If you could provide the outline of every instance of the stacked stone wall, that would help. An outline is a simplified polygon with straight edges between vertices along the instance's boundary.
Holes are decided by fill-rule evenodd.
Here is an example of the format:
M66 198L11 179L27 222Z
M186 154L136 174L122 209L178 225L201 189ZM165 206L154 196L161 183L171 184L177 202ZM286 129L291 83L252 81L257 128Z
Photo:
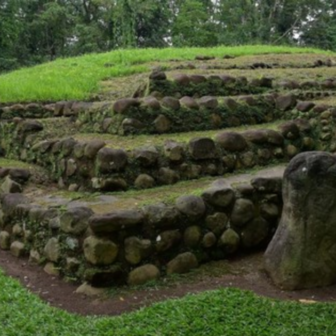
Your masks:
M318 149L319 145L323 138L327 145L331 145L332 135L330 130L335 119L329 110L323 113L331 118L327 125L321 127L320 115L311 123L307 120L302 118L280 125L278 131L271 129L253 129L238 133L229 131L219 132L213 139L205 137L193 138L183 144L169 139L163 146L143 146L127 151L122 148L113 148L100 139L81 143L72 138L67 138L59 140L39 140L39 133L43 128L42 124L33 120L25 120L18 123L7 123L1 125L1 144L2 150L8 158L19 159L42 166L47 169L52 177L63 185L71 186L71 190L86 189L92 189L106 191L126 190L130 188L146 189L156 186L173 184L179 181L194 179L204 176L219 176L231 172L277 162L286 162L298 153L304 151ZM299 112L295 109L294 113L310 116L316 112ZM328 128L329 132L323 133Z
M1 199L0 222L0 249L10 250L12 254L19 257L29 255L30 261L43 265L48 272L61 275L69 279L87 281L96 286L108 286L124 284L138 285L166 274L187 272L205 262L226 258L238 253L248 251L266 245L272 236L278 223L282 208L281 192L282 178L263 179L258 177L249 184L245 184L234 187L227 185L224 179L215 182L199 196L193 195L180 196L173 204L159 203L136 209L115 211L107 214L94 214L91 209L84 207L71 208L66 210L58 208L44 208L31 203L23 194L2 194Z

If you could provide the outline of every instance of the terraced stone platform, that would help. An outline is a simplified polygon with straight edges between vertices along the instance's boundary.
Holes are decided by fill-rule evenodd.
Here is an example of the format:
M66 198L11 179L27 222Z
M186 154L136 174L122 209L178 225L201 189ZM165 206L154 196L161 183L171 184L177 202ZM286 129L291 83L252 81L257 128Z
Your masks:
M336 58L323 56L271 56L252 58L197 60L192 67L188 62L152 63L148 73L102 83L102 91L94 101L86 102L67 101L0 106L0 190L1 200L0 223L0 247L18 256L29 255L30 261L41 264L47 272L75 280L87 281L97 286L109 286L127 283L134 286L156 279L161 275L186 272L202 263L265 247L275 230L282 210L281 177L285 166L291 158L302 151L323 150L335 152L336 92Z

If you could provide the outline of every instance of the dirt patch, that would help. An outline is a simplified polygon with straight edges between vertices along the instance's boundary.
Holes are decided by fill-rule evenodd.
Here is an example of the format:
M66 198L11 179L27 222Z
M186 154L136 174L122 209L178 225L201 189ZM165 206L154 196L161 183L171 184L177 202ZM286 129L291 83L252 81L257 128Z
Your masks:
M336 285L312 290L292 291L283 291L273 286L262 270L262 252L248 256L240 257L230 261L218 262L213 265L216 271L221 264L225 269L224 274L210 276L207 270L200 268L196 274L178 279L165 279L160 285L133 289L122 288L111 290L110 295L99 298L74 293L78 286L48 275L38 266L29 264L26 259L18 259L6 252L0 250L0 265L6 274L18 280L29 290L51 305L80 315L117 315L135 310L163 300L182 297L190 293L195 293L227 287L233 287L253 291L259 295L274 298L288 300L326 301L331 302L336 302Z

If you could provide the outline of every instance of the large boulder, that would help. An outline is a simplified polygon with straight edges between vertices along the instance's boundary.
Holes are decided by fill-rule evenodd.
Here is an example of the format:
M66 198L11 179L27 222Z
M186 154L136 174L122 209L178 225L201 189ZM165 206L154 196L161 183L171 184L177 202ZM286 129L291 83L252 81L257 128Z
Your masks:
M276 233L265 254L265 266L266 270L276 285L282 288L293 290L331 285L336 283L336 228L335 224L336 218L336 209L335 205L336 199L336 156L323 152L307 152L298 155L290 162L284 174L283 198L284 206L280 223Z

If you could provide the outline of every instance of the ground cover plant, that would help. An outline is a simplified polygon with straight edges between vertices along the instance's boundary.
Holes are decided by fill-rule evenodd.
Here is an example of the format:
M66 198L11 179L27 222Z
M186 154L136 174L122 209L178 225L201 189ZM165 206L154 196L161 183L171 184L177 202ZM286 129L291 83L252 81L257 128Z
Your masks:
M175 48L161 49L119 50L101 54L90 54L80 57L64 59L60 59L31 68L25 68L0 76L0 103L32 101L80 100L86 100L99 91L101 81L108 78L124 76L149 71L146 62L167 61L172 59L187 60L192 60L198 55L221 57L225 55L237 56L278 53L304 53L331 54L328 52L310 48L281 47L271 46L256 46L249 46L206 48Z
M0 312L1 334L5 336L32 336L60 335L65 336L87 335L94 336L129 336L190 335L199 336L207 335L211 336L228 335L233 336L252 335L282 335L286 336L335 335L336 322L334 318L336 311L336 306L332 304L315 302L308 304L293 302L285 302L259 297L253 293L231 288L207 292L197 295L191 295L179 300L169 300L135 312L117 317L82 317L65 312L47 305L38 298L25 290L17 281L7 277L1 271L0 278L1 289L0 296Z

